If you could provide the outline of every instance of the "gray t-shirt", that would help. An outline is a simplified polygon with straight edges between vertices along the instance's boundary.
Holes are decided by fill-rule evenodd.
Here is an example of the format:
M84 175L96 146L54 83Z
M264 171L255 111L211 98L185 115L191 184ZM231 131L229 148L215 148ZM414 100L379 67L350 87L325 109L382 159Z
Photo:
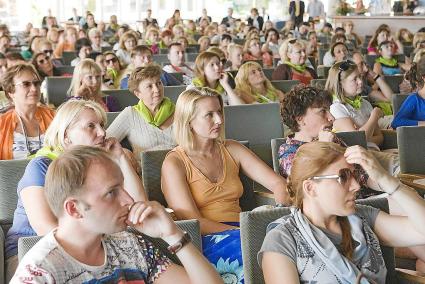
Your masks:
M297 267L301 283L339 283L340 279L330 271L326 267L325 263L316 255L314 251L308 244L296 226L294 221L290 214L289 214L282 223L278 225L267 233L260 251L258 254L258 262L261 268L262 257L264 252L275 252L283 254L293 261ZM356 215L363 219L373 230L375 222L380 209L364 205L356 205ZM342 240L341 236L326 230L321 229L341 253L340 245ZM372 242L372 246L379 246L371 248L375 251L380 252L378 239L376 242ZM376 236L367 235L366 239L370 238L376 238ZM376 268L377 267L371 267L372 270ZM370 266L374 266L372 262ZM354 246L358 245L356 242Z

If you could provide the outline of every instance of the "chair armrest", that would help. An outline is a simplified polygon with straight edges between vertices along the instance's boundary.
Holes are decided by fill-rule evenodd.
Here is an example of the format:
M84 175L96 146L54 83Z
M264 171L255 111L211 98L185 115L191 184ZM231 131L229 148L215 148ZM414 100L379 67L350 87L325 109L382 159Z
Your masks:
M404 184L413 188L421 195L425 195L425 185L419 184L414 182L414 180L419 179L425 179L425 177L424 175L412 174L404 173L406 174L399 174L400 181Z
M257 206L268 205L273 205L277 204L275 202L274 196L272 193L261 191L254 191L254 194L255 202Z
M404 280L409 282L407 283L421 283L425 284L425 273L404 269L398 268L396 268L396 270L397 276L399 280ZM403 283L402 281L399 282Z
M383 150L390 149L398 148L397 137L397 133L395 130L383 129L385 130L381 130L384 136L382 148Z

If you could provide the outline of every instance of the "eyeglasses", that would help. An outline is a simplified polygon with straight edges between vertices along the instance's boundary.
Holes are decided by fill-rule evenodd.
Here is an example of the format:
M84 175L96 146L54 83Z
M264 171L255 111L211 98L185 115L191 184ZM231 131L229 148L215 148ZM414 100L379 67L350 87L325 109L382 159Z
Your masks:
M37 61L38 64L40 65L48 62L50 58L47 56L46 57Z
M36 88L40 87L41 83L41 81L37 80L33 80L35 81L24 81L14 84L14 86L18 86L21 85L25 88L27 89L31 87L32 85Z
M108 64L111 63L115 63L119 60L115 57L114 58L106 59L105 58L105 62Z
M338 70L339 70L338 75L338 82L340 82L341 78L341 73L350 69L350 67L357 67L357 66L353 61L349 60L345 60L339 65Z
M51 49L47 49L49 50L43 50L43 53L48 54L53 54L53 50Z
M289 40L288 43L291 44L295 44L297 40L297 39L294 38L294 39Z
M313 180L330 179L337 179L338 183L342 185L343 186L347 184L347 183L350 179L352 177L357 181L361 180L360 179L360 172L357 170L352 170L348 168L343 168L339 170L338 175L332 175L314 176L309 178L309 180Z

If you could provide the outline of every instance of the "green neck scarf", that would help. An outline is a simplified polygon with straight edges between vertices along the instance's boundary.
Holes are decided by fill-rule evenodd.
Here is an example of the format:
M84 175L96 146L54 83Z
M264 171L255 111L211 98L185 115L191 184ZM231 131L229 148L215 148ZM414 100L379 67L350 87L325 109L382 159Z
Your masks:
M45 146L43 147L37 151L37 153L31 156L30 155L30 159L38 157L46 157L52 160L55 160L62 152L63 154L63 149L59 148L61 147L56 148L48 147L49 146Z
M192 82L195 87L206 87L206 84L199 78L196 77L192 79ZM219 82L215 89L214 90L221 95L221 93L222 95L225 91L221 84Z
M297 64L294 64L288 61L284 61L284 64L289 66L297 71L301 73L305 73L303 72L305 71L307 66L306 65L306 64L301 65Z
M345 97L345 102L352 106L355 109L360 109L362 104L362 98L361 96L357 96L352 99L351 99L347 97Z
M151 113L141 99L137 105L133 106L133 108L145 121L154 126L159 127L174 113L175 107L174 103L167 97L164 97L162 101L158 111L156 113L154 118Z
M253 94L257 102L262 103L267 103L276 101L277 98L275 92L272 90L267 90L266 95L258 94L260 93L255 93Z
M398 62L396 58L392 58L390 59L384 58L381 56L382 57L378 57L375 61L384 65L391 67L396 67L398 64Z

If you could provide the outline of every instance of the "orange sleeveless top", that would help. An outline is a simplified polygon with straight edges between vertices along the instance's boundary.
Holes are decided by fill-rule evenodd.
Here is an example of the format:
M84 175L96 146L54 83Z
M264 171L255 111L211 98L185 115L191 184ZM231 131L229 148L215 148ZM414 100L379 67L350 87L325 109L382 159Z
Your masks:
M243 193L243 186L239 177L239 166L234 160L226 148L222 143L218 143L223 161L223 175L217 183L212 182L194 165L185 152L182 147L178 146L171 151L177 153L180 158L183 162L185 166L187 182L189 186L192 196L201 214L205 218L218 222L239 222L239 214L241 211L239 204L239 199Z

